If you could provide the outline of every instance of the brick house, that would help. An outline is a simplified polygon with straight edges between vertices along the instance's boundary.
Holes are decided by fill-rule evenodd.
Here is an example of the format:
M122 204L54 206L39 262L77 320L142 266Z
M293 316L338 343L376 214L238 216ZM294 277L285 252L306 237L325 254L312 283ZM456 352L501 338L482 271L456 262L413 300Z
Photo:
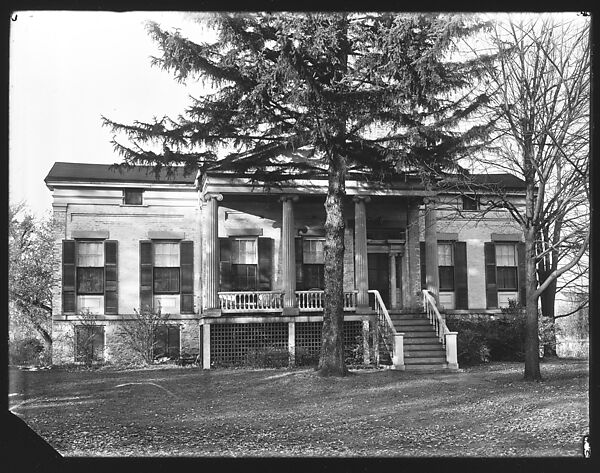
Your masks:
M44 180L53 195L57 279L61 282L53 291L53 363L66 363L75 361L79 316L83 310L98 314L93 343L100 359L121 363L134 356L120 330L137 308L150 307L169 314L169 324L159 334L162 351L171 356L200 356L204 368L242 363L252 354L268 351L288 353L291 363L319 352L324 280L324 234L326 179L298 180L277 189L253 186L245 176L223 173L185 176L180 172L158 178L146 167L114 172L108 165L56 162ZM456 333L447 331L443 314L495 314L512 299L520 300L524 284L522 233L505 208L489 208L484 184L501 186L516 206L524 202L524 183L510 174L477 176L483 187L469 195L460 192L427 190L417 177L406 174L387 185L349 178L346 183L344 282L345 319L344 336L348 354L363 363L389 363L396 369L456 369Z

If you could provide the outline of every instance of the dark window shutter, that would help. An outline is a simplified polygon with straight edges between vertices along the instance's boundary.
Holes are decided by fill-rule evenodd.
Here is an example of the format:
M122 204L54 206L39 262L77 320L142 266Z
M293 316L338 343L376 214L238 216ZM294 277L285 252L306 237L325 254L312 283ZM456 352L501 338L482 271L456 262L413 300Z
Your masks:
M266 238L258 237L258 272L259 280L258 289L262 291L271 291L272 260L272 252L273 242L271 238Z
M118 242L114 240L105 240L104 245L105 258L104 265L104 308L105 314L118 314Z
M526 289L527 285L526 278L525 243L521 242L516 244L518 263L518 277L519 299L522 306L526 306Z
M421 284L421 289L423 290L427 288L426 283L426 249L425 242L420 242L420 262Z
M76 295L75 291L76 271L75 263L76 259L76 242L73 240L62 240L62 309L63 313L76 313Z
M193 241L181 241L180 246L180 268L181 272L180 283L181 292L180 309L181 313L190 314L194 312L193 283L194 274L193 271L193 259L194 255L193 246Z
M153 306L153 247L151 241L140 241L140 310L149 309L151 310Z
M454 244L454 269L455 305L455 309L468 309L468 293L467 270L467 265L466 242L455 241Z
M296 284L297 290L305 290L304 276L303 259L303 247L302 238L295 238L295 258L296 280Z
M487 309L498 308L498 297L496 275L496 269L495 246L494 242L485 242L484 245L485 272L486 282L486 291Z
M231 291L233 282L232 273L231 254L232 250L231 245L231 240L228 238L219 238L220 246L220 291Z

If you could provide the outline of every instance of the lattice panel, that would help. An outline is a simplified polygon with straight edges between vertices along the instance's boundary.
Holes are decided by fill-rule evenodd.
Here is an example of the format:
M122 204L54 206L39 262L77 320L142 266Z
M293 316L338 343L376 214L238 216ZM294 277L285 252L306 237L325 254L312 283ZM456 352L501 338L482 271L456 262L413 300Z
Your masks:
M212 324L210 332L211 350L211 365L220 366L250 365L264 359L272 363L275 358L285 358L288 348L288 323L276 323L219 324Z
M321 336L322 322L304 322L295 324L296 363L299 365L317 363L321 346ZM344 339L344 352L346 363L353 364L358 363L362 363L363 359L362 321L345 321L343 335Z

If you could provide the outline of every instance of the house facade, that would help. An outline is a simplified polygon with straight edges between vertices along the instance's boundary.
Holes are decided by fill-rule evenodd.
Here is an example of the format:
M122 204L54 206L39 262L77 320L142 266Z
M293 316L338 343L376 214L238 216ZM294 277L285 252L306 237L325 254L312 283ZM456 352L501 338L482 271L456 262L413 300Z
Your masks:
M92 346L99 359L121 363L136 356L122 327L135 321L135 312L147 309L169 314L168 324L161 328L158 344L165 355L198 357L205 368L243 363L253 357L285 353L292 364L319 353L322 316L324 276L324 236L326 179L296 180L282 186L266 188L253 184L248 177L224 173L184 176L182 172L157 177L146 167L115 171L105 164L55 163L45 180L53 195L57 287L53 294L53 363L76 362L82 314L94 314ZM505 305L522 297L524 279L522 233L505 208L491 208L483 186L472 193L426 189L416 176L405 175L386 185L350 178L346 182L344 277L344 335L348 356L365 364L379 363L386 359L397 369L456 369L456 334L445 329L444 314L496 313ZM513 205L523 205L523 182L509 175L493 175L481 180L502 186Z

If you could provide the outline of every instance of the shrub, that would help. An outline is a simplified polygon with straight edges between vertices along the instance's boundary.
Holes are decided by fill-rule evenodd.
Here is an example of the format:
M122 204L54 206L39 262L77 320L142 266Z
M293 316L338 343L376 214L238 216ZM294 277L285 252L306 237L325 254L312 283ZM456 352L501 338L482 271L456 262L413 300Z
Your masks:
M289 362L289 354L288 349L274 346L267 346L250 350L246 355L244 365L257 368L279 368L288 366Z
M15 340L11 340L9 344L9 358L10 364L17 365L36 365L41 364L44 351L44 344L38 339L34 337L29 337L23 339Z
M458 331L457 342L457 354L459 364L470 365L494 361L524 361L524 328L525 322L523 317L507 315L501 318L491 318L476 320L470 320L450 319L446 321L450 331Z
M317 366L319 361L319 355L320 357L319 351L315 351L317 352L307 350L306 348L296 347L295 354L295 362L296 366Z

